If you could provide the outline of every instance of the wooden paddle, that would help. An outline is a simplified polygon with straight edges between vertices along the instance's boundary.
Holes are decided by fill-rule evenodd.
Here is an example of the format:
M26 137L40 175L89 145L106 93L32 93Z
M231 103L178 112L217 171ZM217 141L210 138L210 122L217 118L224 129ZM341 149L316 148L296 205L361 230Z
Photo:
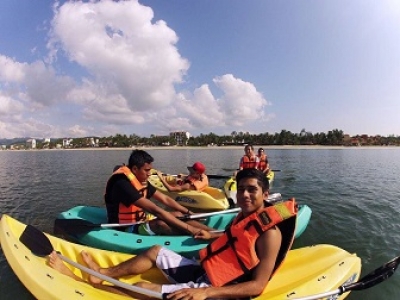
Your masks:
M336 295L341 295L345 292L362 290L370 288L386 280L394 274L400 262L400 256L398 256L363 277L359 281L351 283L345 283L337 289L331 291L313 295L298 298L294 298L291 300L314 300ZM31 225L27 225L19 240L35 255L43 257L48 255L55 250L47 236L42 232ZM59 253L57 253L62 260L89 274L128 290L155 298L160 299L166 299L166 294L162 294L154 291L139 287L124 283L95 271L77 263Z
M133 225L141 224L149 221L143 221L132 223L119 224L119 223L102 224L98 224L82 219L56 219L54 223L54 232L60 232L64 231L70 234L80 234L88 232L94 229L123 227L127 227ZM199 213L191 215L185 215L177 218L181 220L191 220L205 218L215 215L240 212L240 208L234 208L221 211L205 213ZM152 220L157 219L153 218Z

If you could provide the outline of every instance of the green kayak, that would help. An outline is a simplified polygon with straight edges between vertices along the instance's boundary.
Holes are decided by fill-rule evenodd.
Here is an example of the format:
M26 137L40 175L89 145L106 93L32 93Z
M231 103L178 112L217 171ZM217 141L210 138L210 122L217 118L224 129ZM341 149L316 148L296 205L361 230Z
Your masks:
M54 232L58 235L62 235L66 238L75 242L93 247L102 249L134 254L140 253L147 249L151 246L157 244L162 245L176 252L189 257L197 257L198 251L207 245L210 241L199 240L189 236L147 236L118 230L114 228L107 227L107 222L106 209L102 207L88 206L76 206L64 212L60 213L55 221ZM205 224L217 230L224 230L236 215L238 210L237 208L236 212L224 213L218 212L214 215L208 217L200 220ZM299 236L303 233L307 226L311 216L311 209L306 205L300 205L299 208L295 237Z

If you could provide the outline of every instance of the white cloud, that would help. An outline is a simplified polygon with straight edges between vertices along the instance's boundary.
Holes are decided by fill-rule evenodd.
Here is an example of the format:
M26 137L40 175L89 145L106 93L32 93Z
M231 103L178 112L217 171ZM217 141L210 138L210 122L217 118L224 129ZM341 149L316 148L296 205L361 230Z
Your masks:
M152 9L144 6L135 1L118 1L104 0L87 2L73 1L54 5L54 16L50 25L47 57L31 62L20 62L0 54L0 114L3 118L0 123L3 136L65 137L125 133L122 129L151 127L160 129L161 135L173 130L205 130L232 125L239 126L264 118L264 107L269 104L252 84L228 74L212 79L215 86L220 92L220 99L213 95L208 84L204 84L193 91L178 91L189 68L189 61L180 55L177 47L178 35L161 20L155 21Z
M93 76L93 81L110 95L119 95L125 99L128 106L132 111L143 111L157 107L167 106L172 102L175 93L174 84L182 82L182 78L189 66L187 60L181 57L175 45L178 39L174 31L169 28L162 20L152 24L153 14L151 9L141 5L135 1L125 1L119 2L107 1L91 3L74 2L66 3L56 10L56 14L53 20L52 38L49 47L55 54L54 47L61 47L69 59L83 67Z
M24 108L22 103L2 94L0 90L0 116L3 120L8 119L13 119L15 118L23 112Z
M3 82L12 82L10 83L21 82L24 78L24 68L25 64L21 63L19 63L10 58L0 54L0 80Z
M265 118L264 107L270 104L263 96L260 92L258 92L253 84L234 77L231 73L218 77L214 78L213 81L222 94L221 98L216 98L211 92L209 86L205 84L195 90L193 94L187 93L180 93L174 106L176 110L175 115L180 117L167 122L168 126L173 128L172 124L180 124L181 128L206 128L230 126L231 125L238 126L242 126L247 123Z
M247 122L262 118L264 115L264 107L269 104L260 92L258 92L253 84L234 77L232 74L227 74L223 76L215 78L214 82L224 93L219 102L220 107L222 108L226 117L226 125L240 126Z
M51 66L46 66L42 61L37 61L25 67L25 79L24 83L26 88L27 95L32 102L41 106L49 106L58 103L64 102L68 93L74 86L74 82L70 77L57 75Z

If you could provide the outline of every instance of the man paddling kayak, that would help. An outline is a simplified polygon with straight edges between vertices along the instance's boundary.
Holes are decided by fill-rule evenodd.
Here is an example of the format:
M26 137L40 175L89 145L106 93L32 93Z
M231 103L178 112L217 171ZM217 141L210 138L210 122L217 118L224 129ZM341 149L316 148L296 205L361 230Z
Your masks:
M261 171L253 169L244 169L237 174L238 189L237 198L241 211L225 233L213 233L202 230L194 236L206 239L215 239L210 245L200 251L200 264L195 260L185 258L160 246L154 246L147 251L117 265L106 268L100 267L93 257L89 256L86 252L82 252L82 257L89 268L101 274L114 278L143 273L151 268L156 267L166 275L171 284L158 284L146 282L138 282L136 286L163 293L168 293L167 299L174 300L182 299L235 298L253 297L262 293L272 276L282 263L292 244L296 220L297 206L293 199L272 206L263 200L268 197L268 182ZM65 274L78 280L83 280L74 275L61 260L56 252L51 252L49 260L50 266ZM108 286L102 284L102 280L90 274L89 281L92 285L105 289L138 297L138 294Z
M128 165L123 165L116 168L107 183L104 197L107 210L108 223L118 223L122 224L139 222L139 224L128 227L130 231L144 235L176 235L187 234L194 235L202 229L207 230L213 229L193 220L184 222L175 217L190 213L189 210L178 203L173 199L157 190L147 180L151 174L152 168L153 157L145 151L141 150L133 150L129 158ZM171 210L168 211L155 204L150 198L154 199ZM154 215L158 219L151 220Z

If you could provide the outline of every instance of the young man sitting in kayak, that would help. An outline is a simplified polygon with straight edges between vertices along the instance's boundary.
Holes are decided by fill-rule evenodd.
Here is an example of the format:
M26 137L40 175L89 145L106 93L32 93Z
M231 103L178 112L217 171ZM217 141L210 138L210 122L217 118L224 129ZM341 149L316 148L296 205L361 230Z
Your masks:
M153 158L150 154L142 150L133 150L129 158L128 165L121 166L114 171L107 183L104 197L107 210L108 222L122 224L140 222L141 224L134 225L129 227L128 231L146 235L178 235L185 234L194 235L202 229L207 230L213 230L203 224L193 220L184 222L175 217L191 213L189 210L178 203L170 197L156 190L147 180L151 174ZM154 199L172 211L168 211L155 204L150 198ZM154 216L158 219L151 220Z
M245 169L258 169L259 163L259 158L255 155L253 146L249 144L247 144L244 149L245 154L241 157L239 164L239 169L233 173L233 177L235 177L238 171Z
M258 169L262 171L263 173L267 175L269 173L270 169L267 155L264 150L263 148L259 148L258 151L257 157L259 158L259 162Z
M156 267L164 273L172 284L158 284L146 282L139 282L134 285L147 289L163 293L169 293L166 298L171 300L186 299L226 298L233 299L257 296L263 292L269 281L277 269L282 263L292 244L296 221L297 207L293 199L273 205L264 201L268 196L268 181L261 171L254 169L244 169L237 174L238 187L237 191L237 204L242 209L225 233L212 233L203 230L197 233L195 237L206 239L215 239L205 248L200 251L200 265L196 260L185 258L161 246L154 246L147 251L117 265L108 268L100 267L87 252L82 252L83 259L90 269L101 274L114 278L143 273L151 268ZM62 261L54 251L50 256L50 266L71 277L80 280ZM89 282L94 286L137 297L138 294L103 285L101 279L90 275Z
M209 184L207 175L205 173L206 167L200 162L195 162L192 167L187 167L189 171L189 175L185 175L181 176L175 185L169 183L161 172L158 171L157 174L160 180L169 192L180 192L184 191L189 190L203 191Z

